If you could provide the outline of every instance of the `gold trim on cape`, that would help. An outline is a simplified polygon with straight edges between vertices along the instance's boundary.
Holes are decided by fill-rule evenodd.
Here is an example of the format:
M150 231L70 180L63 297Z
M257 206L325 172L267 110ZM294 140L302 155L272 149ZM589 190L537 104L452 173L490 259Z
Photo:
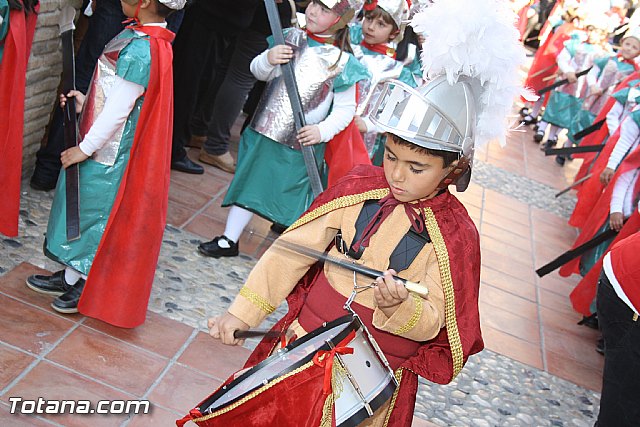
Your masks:
M268 314L270 314L274 312L276 308L272 305L263 297L259 295L244 285L240 290L239 294L248 300L262 310Z
M388 195L390 191L388 188L380 188L353 195L348 195L337 198L319 206L313 210L308 212L302 216L289 227L286 231L290 231L303 225L334 210L350 206L352 206L370 199L381 199Z
M288 378L301 372L315 365L312 360L294 370L280 377L252 392L243 398L228 406L220 409L210 414L191 420L195 423L208 420L215 417L219 416L231 411L236 408L259 395L274 386Z
M435 216L431 208L427 207L424 209L425 217L425 223L430 237L431 237L436 254L441 277L442 285L445 297L445 323L449 343L451 350L453 361L453 374L451 380L456 377L463 367L464 356L457 323L453 283L451 273L448 253L444 239L441 233Z
M394 373L398 385L395 390L392 396L390 403L383 425L383 427L387 427L391 414L394 408L395 404L401 385L402 378L403 374L403 368L398 368Z

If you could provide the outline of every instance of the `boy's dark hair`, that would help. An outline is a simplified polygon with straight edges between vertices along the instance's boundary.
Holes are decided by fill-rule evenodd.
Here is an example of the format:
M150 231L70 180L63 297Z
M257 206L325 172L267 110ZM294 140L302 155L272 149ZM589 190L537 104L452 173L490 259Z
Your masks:
M170 8L158 0L155 0L156 10L156 14L165 19L175 11L175 10Z
M460 159L460 153L449 151L432 149L419 146L396 135L388 132L386 133L391 137L393 141L399 145L407 147L412 150L422 154L426 154L443 158L443 167L445 168L451 165L455 161Z

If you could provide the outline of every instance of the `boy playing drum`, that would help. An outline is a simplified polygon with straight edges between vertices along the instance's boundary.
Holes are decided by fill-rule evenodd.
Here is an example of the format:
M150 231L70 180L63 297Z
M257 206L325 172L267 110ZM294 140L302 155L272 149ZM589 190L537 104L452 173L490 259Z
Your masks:
M501 57L510 58L511 64L500 63L499 70L487 69L494 81L481 83L482 77L476 74L470 78L459 73L452 84L442 75L417 90L396 81L386 84L373 110L372 121L387 132L383 167L359 166L318 197L308 211L286 231L262 257L226 313L209 321L210 335L228 345L243 344L234 335L236 331L256 327L287 298L290 312L273 327L277 331L291 330L300 337L348 313L344 302L356 295L350 306L374 337L395 373L399 386L392 397L360 426L411 426L419 375L433 382L447 384L457 375L469 356L482 350L478 305L480 270L479 235L465 208L448 189L450 183L463 192L469 184L474 140L487 138L489 128L498 129L497 123L483 123L481 95L493 85L505 88L504 72L514 73L524 57L510 22L492 22L492 33L504 28L505 35L496 39L513 38L513 47L500 45ZM435 3L426 10L416 28L428 36L425 51L434 55L427 63L452 49L437 41L455 38L445 30L465 28L460 16L475 16L471 10L485 11L499 8L496 0L456 1L461 10L448 4ZM283 249L288 243L309 248L384 272L376 281L331 263L317 264L315 259ZM247 362L246 367L254 366L269 356L280 340L276 338L262 340ZM392 274L420 284L429 290L425 297L409 292ZM284 405L285 399L273 396L268 405ZM487 95L494 105L512 105ZM504 95L512 100L519 93L519 89ZM242 425L255 425L256 416ZM448 71L440 62L439 75ZM498 122L503 124L505 115L500 111ZM310 408L296 408L290 412L304 412ZM506 87L514 80L508 76ZM456 22L446 21L445 15Z

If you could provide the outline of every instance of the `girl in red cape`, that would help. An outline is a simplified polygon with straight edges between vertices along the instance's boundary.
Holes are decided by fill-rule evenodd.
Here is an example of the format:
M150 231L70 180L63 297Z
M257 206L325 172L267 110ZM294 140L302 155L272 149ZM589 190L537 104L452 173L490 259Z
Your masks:
M604 224L608 224L612 196L615 188L615 184L619 177L629 171L632 171L640 167L640 149L636 148L622 163L592 211L584 225L582 231L571 248L575 248L590 240L602 229ZM581 256L564 265L559 272L561 276L566 277L572 274L581 274L586 277L590 271L597 267L600 259L595 260L595 266L586 271L581 271ZM579 304L581 313L584 311L584 304ZM590 278L582 286L586 286L587 282L591 282L593 276L589 276ZM637 194L639 190L635 184L633 190ZM602 250L600 255L605 254ZM596 278L598 273L594 273ZM582 294L582 291L577 292Z
M10 237L17 236L20 200L20 185L21 181L24 115L24 103L26 72L39 9L39 0L0 0L0 118L0 182L4 190L3 201L0 205L0 233Z
M62 313L79 312L120 327L132 328L144 322L166 219L170 166L171 121L173 100L172 85L172 52L170 43L175 35L166 28L165 16L184 6L184 0L127 0L122 2L124 14L133 18L134 22L109 43L101 56L85 99L81 93L73 91L67 96L75 96L82 109L79 124L82 143L62 153L61 159L64 167L79 162L80 178L80 239L66 241L65 206L65 174L61 172L50 216L45 244L45 254L65 265L66 269L49 276L34 275L27 279L27 286L38 292L57 296L51 307ZM106 99L99 98L105 92Z

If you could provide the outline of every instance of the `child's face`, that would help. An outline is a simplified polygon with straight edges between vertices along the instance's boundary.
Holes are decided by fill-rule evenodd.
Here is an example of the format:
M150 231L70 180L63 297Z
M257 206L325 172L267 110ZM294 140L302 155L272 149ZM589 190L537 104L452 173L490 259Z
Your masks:
M376 18L370 18L365 15L362 25L364 41L369 44L375 44L386 43L395 38L396 32L393 24L387 22L380 16Z
M629 60L636 58L640 53L640 41L634 37L628 37L623 40L621 45L620 52L623 58Z
M337 23L340 17L338 14L327 8L317 1L312 1L307 7L305 12L306 22L306 29L313 34L322 34L334 24Z
M385 155L383 165L385 176L394 197L401 202L409 202L425 198L430 198L436 195L438 185L454 165L444 168L444 158L415 151L406 146L396 143L391 136L387 136L385 147Z
M587 26L587 31L588 43L593 44L599 44L605 39L606 35L605 31L591 26L589 26L588 28Z

